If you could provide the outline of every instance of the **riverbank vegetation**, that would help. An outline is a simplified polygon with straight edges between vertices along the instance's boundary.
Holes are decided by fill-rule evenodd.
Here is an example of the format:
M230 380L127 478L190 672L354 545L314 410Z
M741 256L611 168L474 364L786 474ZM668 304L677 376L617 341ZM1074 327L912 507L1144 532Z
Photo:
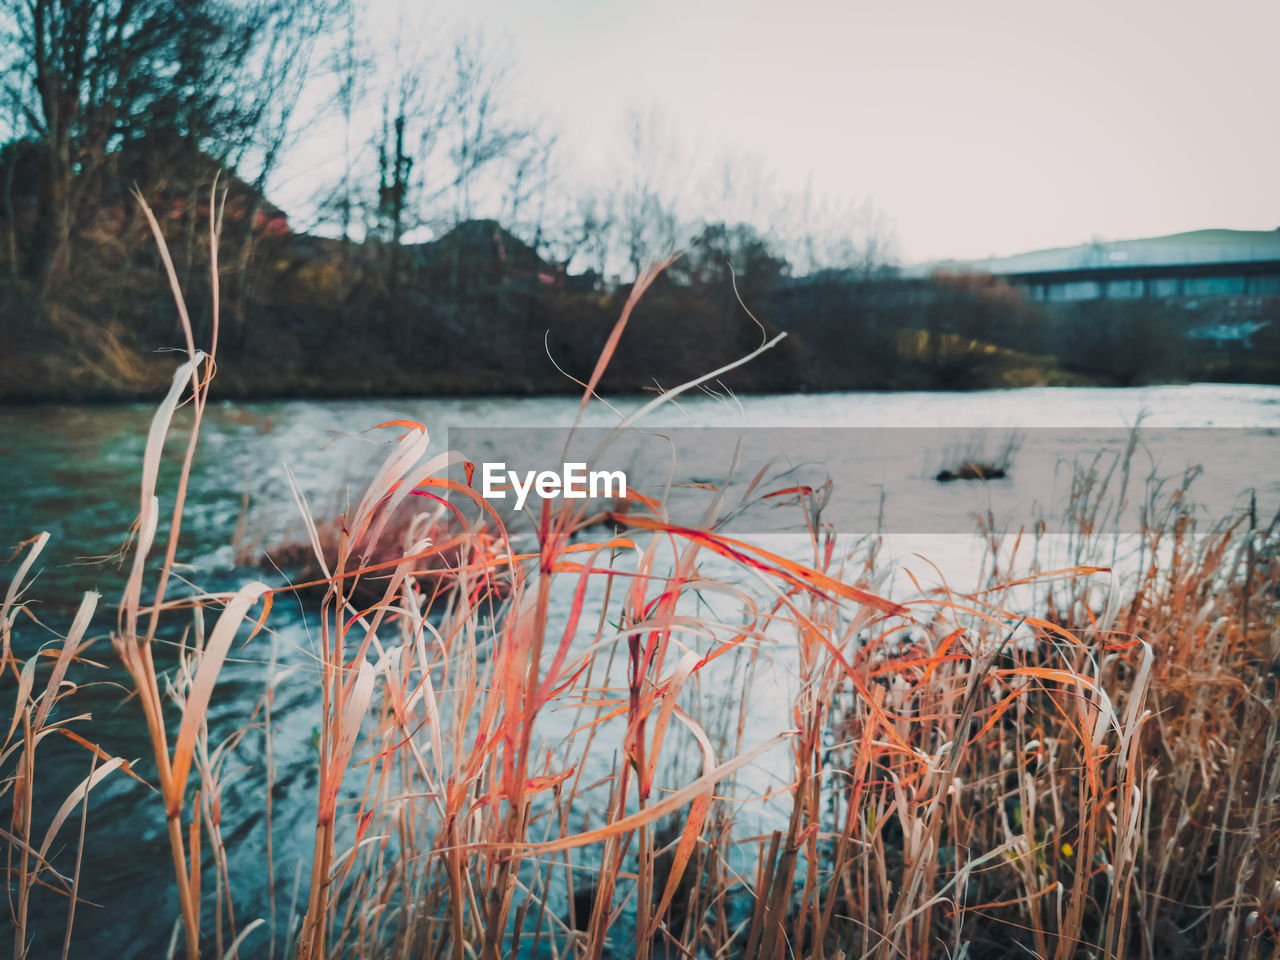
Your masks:
M390 31L356 0L228 0L52 3L0 0L0 402L157 399L167 388L172 337L164 275L132 193L137 190L157 212L181 282L192 294L194 330L206 339L212 329L204 269L210 220L220 222L223 374L214 385L216 398L568 392L589 371L643 267L679 251L685 254L649 291L604 382L610 390L634 392L689 379L736 356L757 333L739 300L769 329L790 334L782 347L728 376L726 384L741 391L947 389L1091 383L1120 385L1205 379L1277 382L1280 323L1257 304L1255 340L1218 349L1184 337L1222 312L1212 305L1142 300L1033 305L997 278L965 276L903 277L896 268L891 231L875 207L777 187L752 156L694 157L658 113L614 118L622 134L618 160L595 181L565 169L554 136L522 93L503 51L473 32L456 34L409 18Z
M978 589L923 586L890 598L876 540L846 545L823 527L818 491L788 490L813 532L799 555L785 555L717 533L724 493L698 529L669 525L658 502L636 497L615 531L573 505L543 509L523 553L469 485L446 478L449 454L429 458L426 425L392 422L383 467L320 541L320 522L299 502L322 574L309 584L255 582L212 596L180 579L185 486L222 348L215 269L209 336L198 335L179 299L186 354L156 412L141 463L140 509L114 618L91 591L62 638L42 643L35 572L47 535L23 544L0 613L7 732L0 753L5 856L15 956L94 956L75 925L94 904L79 852L106 824L93 817L94 792L106 779L132 778L169 850L168 881L136 892L137 910L173 910L173 952L191 957L923 957L1275 957L1280 950L1280 611L1277 525L1253 509L1207 524L1194 518L1182 485L1142 490L1127 461L1080 477L1057 548L1045 528L1004 535L990 521ZM273 823L275 702L283 684L313 686L314 813L302 862L280 862ZM121 684L120 706L146 723L150 755L117 757L97 746L104 718L76 710L79 690L106 675ZM258 793L267 828L256 871L267 876L266 898L246 897L230 866L241 832L221 804L230 789ZM282 606L308 603L316 633L301 666L278 671L262 650ZM233 717L219 701L219 676L233 658L262 663L260 699ZM656 275L637 281L583 386L590 403ZM1145 524L1124 564L1104 520L1125 499L1146 502ZM66 796L48 795L45 757L64 744L84 767L84 780ZM33 901L65 908L64 935L31 927ZM190 435L166 444L175 407L192 406ZM446 510L464 518L461 530L440 524Z

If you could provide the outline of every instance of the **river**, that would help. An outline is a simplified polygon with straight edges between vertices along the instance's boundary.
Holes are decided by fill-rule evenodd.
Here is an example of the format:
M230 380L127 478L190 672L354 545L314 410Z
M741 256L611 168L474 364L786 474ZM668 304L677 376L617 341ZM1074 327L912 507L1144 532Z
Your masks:
M423 422L442 445L449 429L567 426L578 408L574 398L479 398L310 402L214 403L209 409L192 480L179 556L181 577L208 590L231 590L249 579L282 577L260 563L272 544L302 536L289 475L318 515L334 515L384 457L387 432L369 429L392 420ZM103 750L129 759L150 754L140 708L123 693L107 637L121 585L120 554L137 511L140 462L152 409L149 405L0 407L0 463L4 464L5 496L0 502L0 543L6 556L18 542L46 530L52 537L28 596L32 616L18 624L18 652L22 657L66 627L84 590L99 590L104 598L88 635L99 637L89 655L109 667L74 697L78 711L94 713L92 729ZM650 427L821 428L843 438L884 436L840 431L897 428L1030 430L1040 459L1078 456L1091 428L1211 429L1218 445L1201 459L1203 486L1229 506L1251 487L1266 520L1280 507L1280 387L1199 384L1128 389L1052 388L967 393L827 394L726 398L699 393L644 421ZM177 913L167 841L157 798L134 780L117 775L91 794L81 893L72 956L156 957L166 949ZM310 856L316 777L311 741L317 713L314 684L279 684L273 718L277 780L274 792L275 907L286 914L297 872ZM835 480L892 509L897 502L964 516L983 503L973 484L938 485L917 451L907 455L908 471L875 459L873 449L832 450ZM237 652L219 680L210 717L214 734L237 727L263 696L266 662L295 666L305 660L308 623L300 605L281 601L272 616L276 632ZM267 887L262 868L267 839L259 779L229 777L222 811L242 919L266 914ZM975 538L931 521L890 530L885 552L922 578L965 578ZM39 754L37 779L44 818L88 772L87 753L52 742ZM40 890L33 904L33 956L57 956L66 919L66 901ZM159 489L170 491L185 441L181 414L170 436ZM237 758L249 767L263 763L263 738L248 737ZM0 683L0 715L8 719L16 684L8 673ZM594 404L586 421L602 427L617 420L616 412ZM1019 464L1016 457L1008 489L1018 495ZM625 397L617 406L630 411L644 400ZM145 779L154 769L144 758L137 768ZM1173 472L1187 465L1167 460L1160 465Z

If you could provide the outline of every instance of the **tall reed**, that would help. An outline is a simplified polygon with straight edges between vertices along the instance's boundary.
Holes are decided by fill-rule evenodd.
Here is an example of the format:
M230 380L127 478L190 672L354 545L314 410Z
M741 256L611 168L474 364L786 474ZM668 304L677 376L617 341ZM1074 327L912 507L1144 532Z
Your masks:
M989 522L985 576L977 588L919 587L897 601L883 597L886 569L874 542L846 548L823 522L821 491L788 489L811 534L801 555L727 536L719 522L737 506L717 489L697 527L674 524L662 503L635 493L606 529L577 505L543 506L526 553L476 491L446 473L459 454L430 455L427 426L403 420L380 426L398 434L361 497L329 525L296 496L319 575L310 583L273 587L254 581L229 594L170 596L183 510L217 352L217 259L211 343L197 346L157 221L149 215L176 298L187 352L147 434L134 553L111 639L151 738L156 814L166 822L185 955L260 956L286 934L294 957L874 957L1278 955L1280 799L1276 526L1247 513L1199 530L1179 491L1153 486L1134 572L1121 573L1114 543L1095 523L1115 484L1081 480L1074 495L1069 565L1043 569L1052 545L1044 529L999 536ZM276 866L269 851L270 904L239 897L223 834L221 800L236 749L251 728L270 738L273 677L236 734L211 742L208 716L233 642L251 646L281 593L318 600L319 645L314 659L317 771L312 851L296 907L275 923ZM92 745L92 720L62 714L98 598L87 594L42 683L40 651L23 659L12 641L45 534L32 541L0 609L3 668L17 690L0 764L11 809L5 843L16 956L28 955L28 903L38 887L68 896L67 956L82 877L54 869L51 845L93 787L109 775L142 775ZM56 733L88 747L88 776L61 804L38 846L33 826L40 740ZM162 555L158 479L165 438L184 395L193 411ZM582 394L590 402L652 273L638 282ZM191 624L171 671L156 667L161 622ZM789 698L766 730L757 721L784 689ZM1120 500L1131 493L1127 459L1118 476Z

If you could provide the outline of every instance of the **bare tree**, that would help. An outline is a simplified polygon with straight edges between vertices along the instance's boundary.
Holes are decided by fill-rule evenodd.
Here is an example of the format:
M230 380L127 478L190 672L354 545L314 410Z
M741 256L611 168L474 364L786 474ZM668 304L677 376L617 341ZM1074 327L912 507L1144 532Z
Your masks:
M774 208L777 200L774 178L759 155L754 153L742 154L725 149L712 170L705 188L701 192L709 201L701 214L706 223L732 223L749 224L762 234L770 234L777 212Z
M335 94L343 125L343 171L336 198L336 204L344 244L350 243L356 202L353 176L354 162L352 135L355 112L362 100L372 68L372 61L360 37L355 8L352 0L344 0L340 11L341 29L341 41L329 57L328 64L336 80Z
M398 283L402 260L399 248L406 234L425 224L425 209L445 189L430 182L435 158L439 155L447 117L447 85L439 67L439 57L419 43L413 45L409 31L399 29L394 43L391 71L383 77L381 94L382 114L380 128L374 139L378 168L378 191L376 201L376 234L389 248L389 274L392 287Z
M31 238L28 271L50 283L64 274L69 263L76 172L97 167L111 140L125 133L138 100L152 100L162 93L160 66L178 62L182 53L166 26L157 2L59 2L55 0L5 0L0 7L0 22L4 26L5 92L23 125L12 133L37 145L40 172L35 223Z
M204 150L216 161L257 171L249 178L261 189L275 166L292 125L294 107L308 70L310 51L333 0L187 0L179 5L164 0L0 0L0 57L4 58L0 88L20 121L8 131L10 138L30 141L38 158L38 205L27 250L28 272L53 290L68 271L78 211L93 208L94 193L103 190L108 163L128 144L161 139L184 144L187 156Z
M424 40L431 32L398 30L390 68L380 78L383 123L374 141L378 167L377 235L388 245L393 283L405 267L418 262L397 252L406 239L426 227L437 234L476 216L478 210L515 217L531 209L541 221L553 174L553 140L538 137L530 126L511 120L507 68L491 55L480 34L464 34L443 51L429 47ZM461 245L454 245L452 275L460 283ZM539 229L534 223L534 243Z
M651 264L674 252L680 244L680 222L678 211L680 188L674 184L679 155L677 147L662 116L654 109L646 115L633 112L627 118L629 141L629 180L621 194L619 213L622 246L633 276L637 276Z
M510 174L505 185L505 196L502 203L502 220L515 230L519 230L536 246L541 242L555 198L552 193L558 183L559 173L556 138L530 131L516 147L509 158Z
M879 209L869 201L837 200L818 194L810 181L799 194L781 195L776 204L777 212L773 219L775 232L783 249L789 251L797 274L809 274L824 270L839 270L867 277L890 264L893 258L893 230Z
M379 183L378 206L379 214L389 226L388 239L394 247L398 247L403 237L410 178L415 160L405 152L405 136L407 121L403 93L400 103L392 119L389 99L383 98L383 120L379 153Z
M507 69L503 62L490 55L482 33L466 33L455 42L451 63L452 71L448 117L451 140L450 154L456 194L455 216L459 222L471 219L475 213L477 183L484 172L500 162L512 158L533 135L532 129L513 122L507 115L507 104L504 99L509 78Z
M613 194L606 192L591 192L580 197L577 207L576 218L579 225L579 240L575 251L581 248L589 269L594 270L602 279L607 275L610 265L610 257L617 241L619 222L616 199Z

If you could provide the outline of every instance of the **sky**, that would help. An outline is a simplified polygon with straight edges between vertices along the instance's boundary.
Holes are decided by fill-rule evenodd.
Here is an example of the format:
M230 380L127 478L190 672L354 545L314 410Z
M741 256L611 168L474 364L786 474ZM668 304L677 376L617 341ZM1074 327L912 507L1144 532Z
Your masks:
M901 262L983 257L1102 239L1125 239L1204 228L1274 229L1280 225L1280 125L1276 122L1280 77L1280 0L1058 2L987 0L853 0L847 3L684 0L601 2L582 0L472 0L464 6L432 8L455 23L477 26L511 53L519 103L557 132L571 175L604 178L624 165L626 111L659 112L691 163L729 154L748 159L782 191L811 190L835 203L871 202L882 214Z

